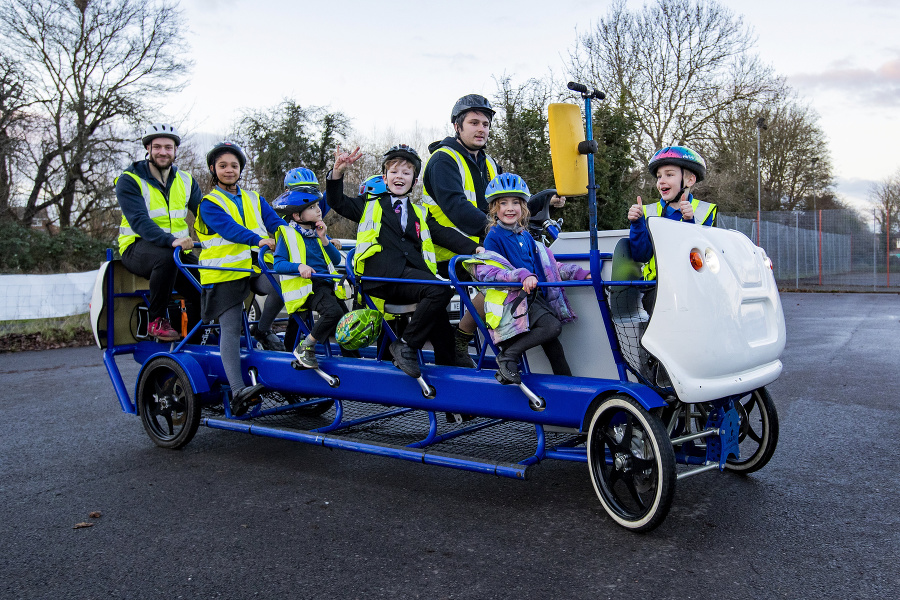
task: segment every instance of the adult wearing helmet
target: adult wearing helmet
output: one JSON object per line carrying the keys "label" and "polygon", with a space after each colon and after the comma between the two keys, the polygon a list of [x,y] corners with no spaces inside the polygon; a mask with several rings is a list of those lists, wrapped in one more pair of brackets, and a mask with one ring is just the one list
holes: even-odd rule
{"label": "adult wearing helmet", "polygon": [[171,293],[174,289],[185,298],[190,327],[198,322],[200,314],[200,295],[189,279],[178,270],[173,257],[173,248],[184,249],[183,262],[197,265],[197,258],[190,253],[193,246],[186,217],[188,209],[195,214],[202,196],[199,185],[188,173],[180,170],[174,164],[181,138],[175,127],[165,123],[154,123],[147,127],[140,140],[147,153],[144,160],[133,162],[116,180],[115,194],[122,212],[118,241],[118,247],[124,265],[130,272],[148,279],[150,290],[148,335],[164,342],[178,341],[182,336],[173,329],[169,321],[167,311]]}
{"label": "adult wearing helmet", "polygon": [[[643,269],[644,280],[656,280],[656,266],[652,243],[646,223],[649,217],[658,217],[715,227],[718,206],[694,198],[691,192],[694,185],[706,177],[707,169],[704,159],[695,151],[685,146],[669,146],[657,151],[648,163],[649,173],[656,178],[656,187],[662,197],[654,204],[643,205],[641,197],[637,197],[637,203],[630,207],[627,217],[630,222],[629,242],[632,256],[636,261],[645,263]],[[655,303],[656,291],[654,287],[645,292],[642,302],[646,310],[651,313]]]}
{"label": "adult wearing helmet", "polygon": [[[432,218],[441,225],[453,228],[477,243],[483,238],[488,224],[486,216],[488,205],[485,199],[485,190],[489,182],[502,172],[502,168],[485,151],[495,111],[486,97],[476,94],[468,94],[458,99],[451,110],[450,121],[454,129],[454,136],[433,143],[429,146],[430,156],[425,166],[423,178],[423,202]],[[467,312],[455,332],[457,362],[475,366],[467,350],[476,328],[474,318]],[[435,248],[439,274],[448,278],[449,260],[454,256],[453,252],[436,244]],[[478,311],[483,312],[483,296],[478,295],[475,300]]]}
{"label": "adult wearing helmet", "polygon": [[207,154],[207,163],[215,187],[201,200],[195,229],[202,245],[200,266],[242,269],[241,271],[200,269],[200,278],[203,285],[202,309],[204,321],[218,320],[220,327],[220,352],[224,368],[233,396],[231,407],[236,416],[245,413],[251,405],[260,403],[261,385],[245,386],[240,365],[240,338],[243,321],[242,315],[243,303],[251,292],[268,296],[254,334],[266,350],[284,350],[283,344],[270,329],[274,320],[284,303],[268,278],[260,276],[254,251],[265,246],[274,252],[275,240],[267,233],[276,231],[284,223],[258,193],[240,188],[238,183],[247,160],[243,150],[235,142],[224,141],[215,145]]}

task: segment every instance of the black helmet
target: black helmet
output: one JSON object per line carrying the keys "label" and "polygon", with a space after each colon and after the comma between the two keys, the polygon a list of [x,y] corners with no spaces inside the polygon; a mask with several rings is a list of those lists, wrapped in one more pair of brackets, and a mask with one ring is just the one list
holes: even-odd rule
{"label": "black helmet", "polygon": [[386,163],[390,160],[396,158],[401,158],[410,162],[414,165],[414,179],[418,179],[422,164],[421,159],[414,148],[406,144],[399,144],[392,147],[383,155],[382,164],[382,173],[384,173]]}
{"label": "black helmet", "polygon": [[495,113],[488,100],[483,96],[476,94],[469,94],[460,98],[455,104],[451,113],[451,123],[455,124],[460,115],[472,110],[476,110],[486,113],[491,121]]}
{"label": "black helmet", "polygon": [[227,152],[237,155],[240,166],[242,172],[247,162],[246,155],[239,145],[233,142],[225,140],[216,144],[213,148],[209,150],[206,156],[207,165],[211,169],[219,156]]}

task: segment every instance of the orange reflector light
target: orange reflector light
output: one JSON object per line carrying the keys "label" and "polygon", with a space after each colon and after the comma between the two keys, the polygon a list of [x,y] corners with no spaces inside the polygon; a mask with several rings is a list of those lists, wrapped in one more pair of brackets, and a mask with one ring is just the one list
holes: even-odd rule
{"label": "orange reflector light", "polygon": [[770,258],[766,257],[764,262],[770,269],[770,270],[774,271],[774,267],[773,263]]}
{"label": "orange reflector light", "polygon": [[703,266],[703,259],[699,251],[692,251],[690,254],[690,261],[693,268],[698,272]]}

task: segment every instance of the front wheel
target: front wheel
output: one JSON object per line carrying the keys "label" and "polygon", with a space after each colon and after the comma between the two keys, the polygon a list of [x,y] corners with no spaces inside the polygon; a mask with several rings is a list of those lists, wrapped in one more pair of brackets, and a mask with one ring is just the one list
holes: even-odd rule
{"label": "front wheel", "polygon": [[200,422],[201,407],[192,389],[188,378],[181,366],[172,358],[161,356],[150,361],[142,371],[138,385],[137,407],[141,420],[148,435],[158,446],[171,449],[181,448],[189,442],[196,433]]}
{"label": "front wheel", "polygon": [[662,423],[631,398],[623,395],[614,395],[604,400],[595,410],[590,422],[587,443],[588,465],[593,486],[602,505],[612,519],[625,528],[638,532],[652,530],[664,520],[670,508],[675,489],[676,476],[674,451]]}
{"label": "front wheel", "polygon": [[728,470],[744,474],[759,470],[769,462],[776,448],[779,434],[779,422],[774,402],[765,387],[760,387],[734,402],[739,418],[739,437],[740,459],[729,458],[725,466]]}

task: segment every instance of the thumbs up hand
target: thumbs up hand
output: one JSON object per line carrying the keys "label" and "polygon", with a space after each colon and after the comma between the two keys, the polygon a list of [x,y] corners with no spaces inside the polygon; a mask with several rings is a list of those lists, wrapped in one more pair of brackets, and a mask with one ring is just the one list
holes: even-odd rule
{"label": "thumbs up hand", "polygon": [[689,192],[685,191],[682,195],[680,203],[680,211],[682,214],[682,219],[686,221],[691,221],[694,217],[694,213],[691,204],[688,200],[688,196]]}
{"label": "thumbs up hand", "polygon": [[627,217],[630,222],[635,222],[643,216],[642,201],[641,197],[639,195],[637,198],[637,203],[631,206],[628,213]]}

